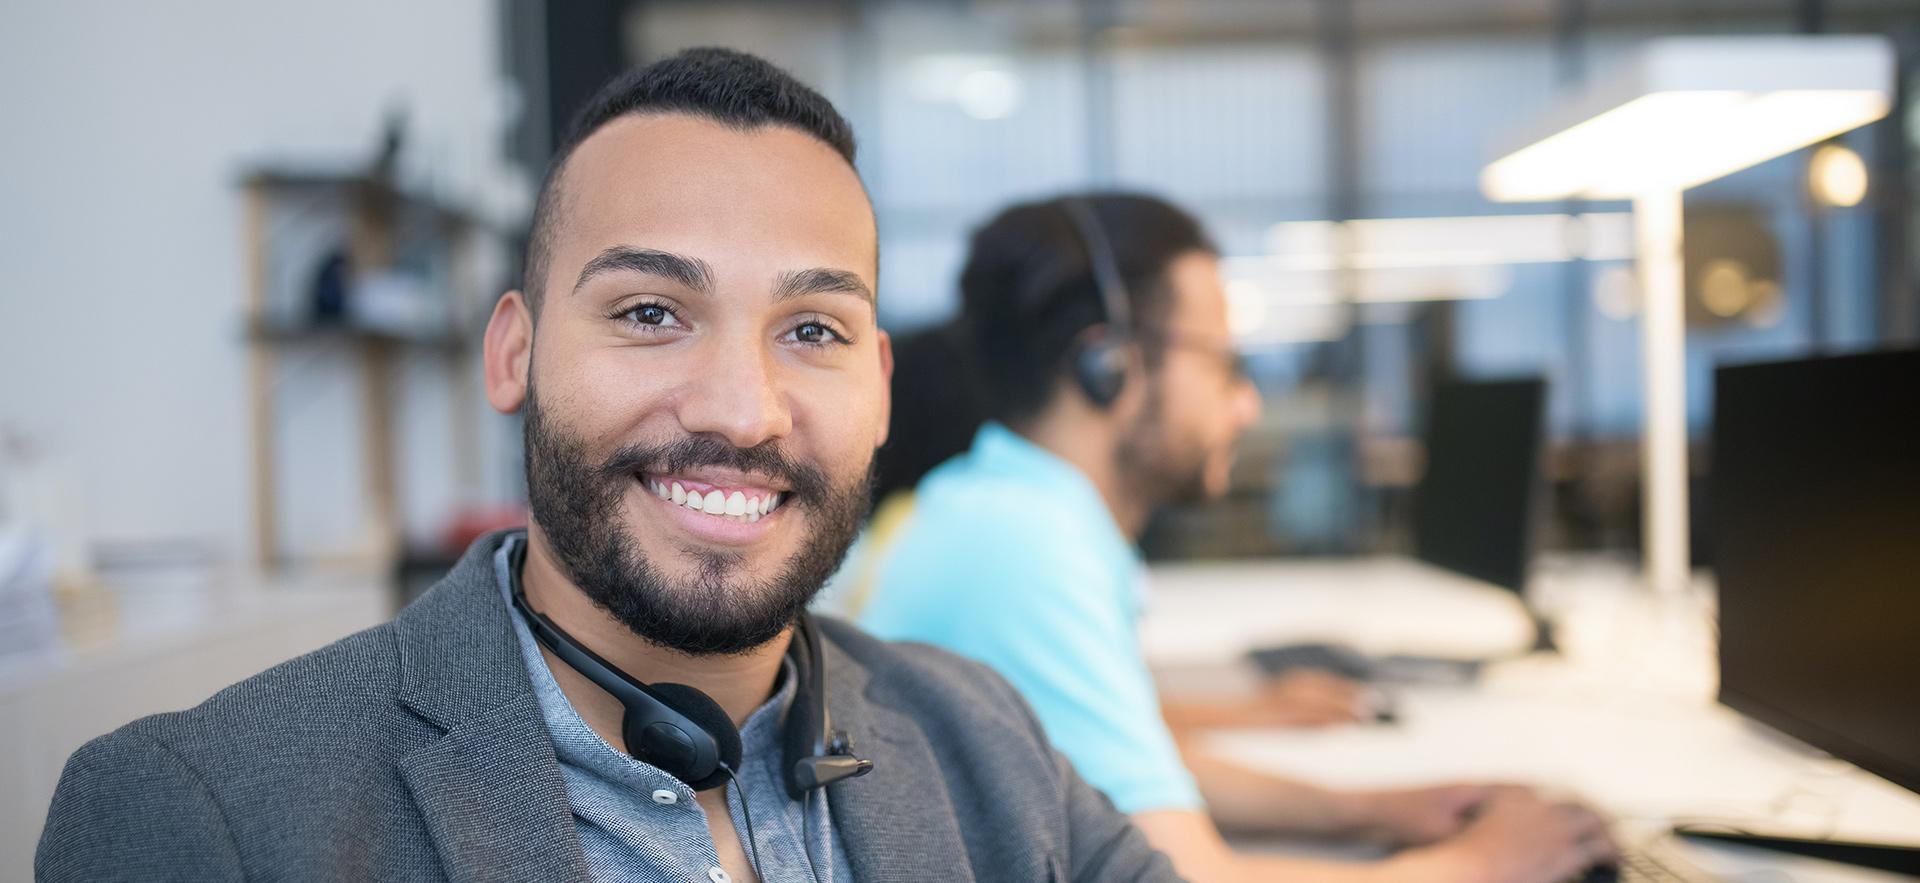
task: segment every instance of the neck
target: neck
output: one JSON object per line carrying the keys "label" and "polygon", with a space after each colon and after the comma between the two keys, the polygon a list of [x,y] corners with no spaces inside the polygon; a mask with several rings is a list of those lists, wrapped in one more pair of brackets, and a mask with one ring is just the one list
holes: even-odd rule
{"label": "neck", "polygon": [[[642,683],[675,683],[690,686],[713,698],[738,726],[771,695],[791,636],[791,628],[763,645],[737,655],[695,656],[648,642],[591,602],[557,565],[543,534],[536,525],[529,527],[529,544],[520,579],[528,604],[597,655]],[[613,745],[620,746],[624,709],[618,700],[542,647],[543,656],[562,692],[589,727]]]}
{"label": "neck", "polygon": [[1121,532],[1131,541],[1137,542],[1144,529],[1151,507],[1130,493],[1131,488],[1120,473],[1114,453],[1117,446],[1119,429],[1116,418],[1079,401],[1056,396],[1055,403],[1016,431],[1025,438],[1072,465],[1085,476],[1096,489]]}

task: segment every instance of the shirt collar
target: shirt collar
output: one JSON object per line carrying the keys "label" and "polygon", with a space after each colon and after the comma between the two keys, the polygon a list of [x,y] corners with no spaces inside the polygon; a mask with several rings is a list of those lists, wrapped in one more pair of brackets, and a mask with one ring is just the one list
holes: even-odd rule
{"label": "shirt collar", "polygon": [[[652,787],[662,777],[675,782],[667,774],[614,748],[584,722],[558,685],[529,627],[515,610],[512,620],[522,655],[560,762],[591,770],[597,775],[635,787]],[[786,709],[797,690],[797,677],[790,658],[783,657],[775,693],[752,713],[741,729],[744,759],[781,750],[781,728]],[[511,551],[516,543],[525,542],[524,536],[513,536],[503,543],[495,556],[495,570],[500,589],[511,611]]]}

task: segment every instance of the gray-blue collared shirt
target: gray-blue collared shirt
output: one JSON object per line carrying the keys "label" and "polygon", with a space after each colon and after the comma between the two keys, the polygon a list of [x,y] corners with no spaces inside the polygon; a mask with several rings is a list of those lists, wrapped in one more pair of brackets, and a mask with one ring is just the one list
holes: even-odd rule
{"label": "gray-blue collared shirt", "polygon": [[[584,723],[555,681],[527,624],[516,614],[511,620],[553,743],[585,859],[596,881],[652,880],[727,883],[702,809],[691,789],[665,772],[614,748]],[[750,805],[762,883],[845,883],[852,880],[841,841],[833,827],[825,790],[810,791],[803,802],[788,796],[782,774],[784,713],[797,688],[791,663],[785,664],[777,693],[751,714],[742,730],[743,758],[735,786],[726,793],[733,823],[750,855],[743,801]],[[495,556],[495,569],[511,609],[510,555],[518,537],[505,542]]]}

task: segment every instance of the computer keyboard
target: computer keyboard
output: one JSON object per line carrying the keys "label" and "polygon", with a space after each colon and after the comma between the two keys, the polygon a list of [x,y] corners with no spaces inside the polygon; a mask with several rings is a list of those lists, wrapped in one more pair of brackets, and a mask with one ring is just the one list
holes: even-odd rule
{"label": "computer keyboard", "polygon": [[1705,872],[1667,851],[1664,855],[1656,848],[1650,849],[1622,848],[1616,864],[1596,867],[1585,873],[1580,879],[1580,883],[1718,883],[1719,877]]}
{"label": "computer keyboard", "polygon": [[1319,643],[1306,643],[1263,647],[1252,650],[1249,654],[1255,664],[1263,674],[1271,677],[1303,669],[1314,669],[1328,672],[1356,681],[1369,681],[1374,675],[1374,662],[1353,648],[1342,645]]}
{"label": "computer keyboard", "polygon": [[1261,673],[1270,677],[1305,668],[1330,672],[1352,680],[1389,684],[1409,684],[1463,686],[1475,682],[1487,660],[1439,657],[1411,654],[1392,654],[1373,658],[1343,644],[1305,643],[1263,647],[1250,650],[1249,656]]}

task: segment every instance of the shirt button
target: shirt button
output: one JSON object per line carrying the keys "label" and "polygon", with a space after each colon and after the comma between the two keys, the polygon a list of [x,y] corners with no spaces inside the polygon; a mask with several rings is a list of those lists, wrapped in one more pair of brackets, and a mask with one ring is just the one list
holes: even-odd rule
{"label": "shirt button", "polygon": [[724,869],[718,866],[710,867],[707,875],[712,883],[730,883],[730,877]]}
{"label": "shirt button", "polygon": [[669,806],[677,803],[678,796],[674,791],[666,789],[660,789],[652,792],[651,797],[656,804]]}

